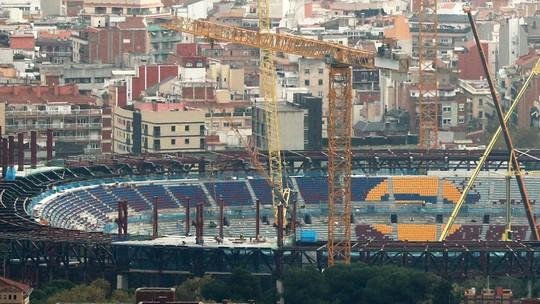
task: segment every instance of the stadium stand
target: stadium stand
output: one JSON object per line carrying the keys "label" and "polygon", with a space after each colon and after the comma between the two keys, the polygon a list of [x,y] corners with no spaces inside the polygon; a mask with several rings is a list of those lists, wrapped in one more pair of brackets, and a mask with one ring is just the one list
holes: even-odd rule
{"label": "stadium stand", "polygon": [[482,227],[481,225],[453,225],[451,230],[447,238],[449,240],[472,240],[477,241],[481,239]]}
{"label": "stadium stand", "polygon": [[216,202],[222,197],[224,201],[227,206],[233,206],[250,205],[254,202],[244,181],[233,182],[224,182],[206,183],[204,184],[208,190],[210,194]]}
{"label": "stadium stand", "polygon": [[302,178],[295,178],[297,185],[298,183],[299,190],[306,204],[318,204],[327,203],[328,199],[328,186],[326,177],[304,177]]}
{"label": "stadium stand", "polygon": [[437,238],[437,226],[432,224],[397,224],[397,234],[399,240],[414,241],[435,241]]}
{"label": "stadium stand", "polygon": [[257,199],[259,199],[262,204],[271,204],[272,202],[272,196],[270,187],[266,181],[262,179],[252,179],[248,181],[252,188],[255,194]]}

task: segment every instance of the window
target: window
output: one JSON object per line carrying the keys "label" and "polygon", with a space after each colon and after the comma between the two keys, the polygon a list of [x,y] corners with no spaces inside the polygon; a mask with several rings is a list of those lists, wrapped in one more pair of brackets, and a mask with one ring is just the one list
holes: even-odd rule
{"label": "window", "polygon": [[479,111],[479,115],[478,115],[480,119],[482,119],[484,115],[482,114],[484,114],[483,111]]}
{"label": "window", "polygon": [[304,72],[306,74],[310,74],[310,69],[305,69]]}
{"label": "window", "polygon": [[188,138],[187,137],[184,141],[185,144],[188,145],[190,144],[190,139]]}
{"label": "window", "polygon": [[483,104],[483,99],[481,98],[479,98],[478,103],[478,105],[482,106]]}
{"label": "window", "polygon": [[452,121],[451,119],[443,119],[442,122],[443,125],[450,125]]}
{"label": "window", "polygon": [[451,107],[449,106],[444,106],[443,108],[443,112],[450,112],[451,111]]}
{"label": "window", "polygon": [[176,132],[176,126],[171,126],[171,132]]}
{"label": "window", "polygon": [[304,82],[306,86],[309,86],[310,84],[309,78],[308,80],[307,78]]}
{"label": "window", "polygon": [[464,111],[465,105],[463,104],[459,104],[458,107],[459,112],[460,111]]}
{"label": "window", "polygon": [[324,73],[324,69],[323,68],[319,68],[318,71],[319,74],[323,74]]}
{"label": "window", "polygon": [[323,84],[323,79],[319,79],[318,82],[319,86],[322,86]]}
{"label": "window", "polygon": [[463,124],[465,122],[464,118],[459,118],[458,121],[459,124]]}
{"label": "window", "polygon": [[171,145],[176,145],[176,139],[171,139]]}
{"label": "window", "polygon": [[188,132],[190,131],[190,126],[188,125],[185,126],[185,131]]}

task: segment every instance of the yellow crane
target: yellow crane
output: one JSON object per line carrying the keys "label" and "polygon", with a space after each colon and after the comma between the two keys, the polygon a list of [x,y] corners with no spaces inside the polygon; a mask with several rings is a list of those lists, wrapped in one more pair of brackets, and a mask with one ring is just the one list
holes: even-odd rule
{"label": "yellow crane", "polygon": [[[329,189],[328,205],[329,209],[328,220],[328,261],[331,266],[338,260],[350,263],[351,247],[351,146],[352,66],[367,68],[374,68],[376,54],[365,50],[357,49],[334,43],[310,39],[292,35],[275,33],[270,32],[264,25],[260,31],[255,31],[237,27],[213,23],[206,21],[177,17],[163,27],[168,29],[204,37],[209,39],[239,44],[261,49],[261,57],[261,64],[265,70],[261,72],[261,87],[275,86],[275,74],[265,75],[270,68],[265,65],[270,63],[273,54],[266,51],[279,52],[324,60],[330,66],[329,83],[328,151],[328,185]],[[274,163],[270,166],[281,172],[281,163]],[[279,150],[270,153],[275,153],[272,161],[279,160]],[[405,70],[409,67],[400,63],[400,70]],[[261,88],[263,92],[272,92],[270,88]],[[272,138],[279,141],[278,134],[272,134]],[[276,189],[274,194],[281,193]],[[279,177],[278,172],[272,173]]]}
{"label": "yellow crane", "polygon": [[[261,47],[259,67],[260,71],[259,82],[259,86],[261,94],[264,99],[265,125],[265,133],[268,155],[268,174],[271,187],[272,201],[274,208],[274,215],[275,221],[277,224],[278,212],[278,206],[283,205],[282,221],[286,224],[286,210],[291,190],[284,186],[280,141],[280,135],[278,115],[278,109],[276,87],[276,72],[274,58],[274,52],[272,49]],[[270,0],[258,0],[258,7],[259,29],[259,33],[270,33],[272,29],[270,15]]]}

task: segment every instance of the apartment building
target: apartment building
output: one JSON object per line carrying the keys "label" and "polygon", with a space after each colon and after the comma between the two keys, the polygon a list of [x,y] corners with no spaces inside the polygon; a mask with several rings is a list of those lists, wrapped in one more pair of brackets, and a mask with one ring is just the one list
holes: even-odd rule
{"label": "apartment building", "polygon": [[[486,129],[491,120],[494,118],[495,112],[495,107],[492,99],[487,81],[483,80],[464,80],[460,79],[458,84],[466,98],[470,109],[467,117],[470,124],[474,127]],[[499,124],[495,121],[495,122],[491,121],[491,123]]]}
{"label": "apartment building", "polygon": [[113,114],[113,153],[122,154],[161,153],[194,152],[205,150],[205,117],[204,112],[196,109],[188,108],[184,105],[179,103],[137,103],[132,106],[122,107],[115,107]]}
{"label": "apartment building", "polygon": [[[278,106],[278,117],[280,133],[280,150],[320,150],[322,138],[322,98],[305,94],[295,94],[292,102],[281,101]],[[256,147],[263,150],[267,150],[267,129],[266,118],[267,112],[264,106],[263,101],[259,99],[254,106],[252,116],[252,134]]]}
{"label": "apartment building", "polygon": [[124,0],[120,1],[106,0],[85,0],[83,6],[83,13],[91,15],[126,15],[130,16],[137,15],[154,15],[168,12],[160,0]]}
{"label": "apartment building", "polygon": [[88,96],[79,95],[79,90],[76,85],[58,86],[22,86],[7,86],[0,88],[0,124],[5,134],[15,134],[23,130],[29,132],[33,130],[38,131],[38,145],[45,147],[47,130],[52,128],[55,139],[56,153],[57,157],[85,154],[95,154],[108,151],[102,151],[101,143],[102,133],[102,108],[96,105],[96,100]]}

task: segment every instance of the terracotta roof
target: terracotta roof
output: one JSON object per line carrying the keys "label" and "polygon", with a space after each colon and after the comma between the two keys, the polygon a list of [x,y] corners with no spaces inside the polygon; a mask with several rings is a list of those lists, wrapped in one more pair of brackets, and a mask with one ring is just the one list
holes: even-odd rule
{"label": "terracotta roof", "polygon": [[33,50],[35,47],[35,39],[33,35],[25,34],[15,34],[10,36],[10,48],[13,49],[20,49]]}
{"label": "terracotta roof", "polygon": [[522,56],[517,59],[515,63],[518,66],[526,66],[534,64],[540,57],[540,54],[536,54],[535,50],[534,49],[530,49],[528,54]]}
{"label": "terracotta roof", "polygon": [[17,282],[2,276],[0,276],[0,281],[4,282],[6,284],[17,288],[27,295],[30,293],[31,289],[31,287],[30,286],[23,283]]}
{"label": "terracotta roof", "polygon": [[146,29],[146,26],[144,22],[144,18],[142,17],[137,17],[131,16],[133,17],[127,17],[125,22],[119,23],[117,28],[122,29]]}
{"label": "terracotta roof", "polygon": [[6,102],[9,104],[39,104],[62,103],[92,105],[96,104],[96,99],[92,97],[84,95],[79,95],[79,90],[77,84],[70,84],[72,85],[58,86],[24,86],[20,85],[8,86],[0,86],[0,102]]}
{"label": "terracotta roof", "polygon": [[60,31],[53,33],[52,33],[44,31],[38,33],[38,38],[49,39],[67,39],[71,37],[71,31]]}

